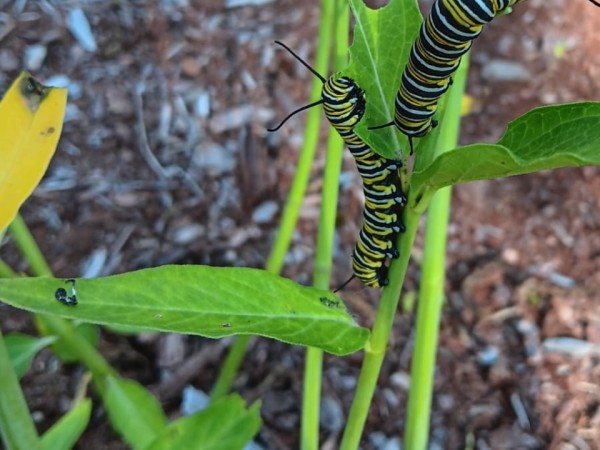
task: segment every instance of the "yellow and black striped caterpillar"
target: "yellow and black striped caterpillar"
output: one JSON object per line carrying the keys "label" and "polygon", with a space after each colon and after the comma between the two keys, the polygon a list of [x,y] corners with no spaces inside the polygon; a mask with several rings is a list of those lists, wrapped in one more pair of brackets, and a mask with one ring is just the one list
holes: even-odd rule
{"label": "yellow and black striped caterpillar", "polygon": [[386,258],[397,258],[399,254],[395,246],[397,235],[404,230],[401,214],[407,199],[402,191],[399,175],[401,162],[387,159],[374,152],[353,130],[364,115],[366,102],[363,90],[350,78],[344,77],[325,79],[301,59],[290,49],[282,43],[275,41],[288,51],[323,82],[321,100],[301,108],[288,115],[278,126],[268,131],[274,131],[280,128],[286,120],[297,112],[322,103],[326,117],[343,139],[356,161],[358,170],[363,182],[365,205],[363,216],[363,224],[353,254],[353,277],[359,278],[366,286],[379,287],[388,284]]}
{"label": "yellow and black striped caterpillar", "polygon": [[[370,129],[376,129],[394,125],[409,138],[411,155],[413,151],[412,138],[425,136],[437,123],[432,118],[436,111],[439,99],[448,89],[451,83],[451,77],[458,67],[461,58],[470,48],[473,42],[480,34],[484,25],[490,22],[497,16],[523,0],[436,0],[427,18],[422,24],[417,38],[412,46],[408,62],[402,74],[400,86],[395,99],[395,113],[393,121]],[[600,5],[596,0],[588,0],[599,7]]]}

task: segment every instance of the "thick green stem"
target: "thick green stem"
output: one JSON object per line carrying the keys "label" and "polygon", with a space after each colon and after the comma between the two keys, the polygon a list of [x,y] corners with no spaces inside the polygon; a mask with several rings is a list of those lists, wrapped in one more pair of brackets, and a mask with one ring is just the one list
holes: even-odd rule
{"label": "thick green stem", "polygon": [[392,262],[389,273],[390,283],[383,292],[369,341],[365,349],[365,356],[358,382],[356,394],[352,404],[340,447],[341,450],[354,450],[358,448],[385,354],[400,296],[400,292],[405,276],[413,243],[417,231],[420,216],[408,209],[405,215],[406,231],[400,238],[400,258]]}
{"label": "thick green stem", "polygon": [[[433,197],[428,213],[418,308],[417,310],[415,343],[411,368],[411,384],[409,395],[405,436],[405,448],[423,450],[427,448],[432,397],[439,324],[444,297],[445,263],[446,242],[451,196],[451,186],[439,190]],[[461,102],[465,88],[468,65],[468,58],[464,56],[462,62],[455,76],[453,85],[447,99],[435,153],[441,153],[455,148],[458,140],[460,122]]]}
{"label": "thick green stem", "polygon": [[[343,142],[335,130],[330,130],[327,146],[327,154],[323,185],[320,219],[314,270],[314,286],[325,290],[329,289],[329,285],[332,266],[332,254],[338,196],[339,180],[343,148]],[[306,450],[317,450],[319,446],[319,416],[322,370],[322,350],[315,348],[307,348],[305,363],[303,397],[301,437],[301,449]]]}
{"label": "thick green stem", "polygon": [[[325,290],[329,289],[332,266],[332,256],[338,198],[339,182],[343,152],[343,141],[335,130],[330,127],[328,136],[326,162],[323,180],[322,198],[314,270],[314,286]],[[301,450],[319,450],[319,420],[321,392],[323,354],[322,350],[315,348],[308,348],[306,352],[304,378],[301,432]],[[349,33],[349,7],[343,0],[335,0],[333,9],[329,6],[324,8],[328,0],[324,0],[322,23],[332,24],[334,30],[333,70],[338,71],[345,67],[347,63],[347,45]]]}
{"label": "thick green stem", "polygon": [[0,332],[0,433],[3,443],[7,450],[37,450],[42,448],[38,435],[19,384],[19,381],[12,367],[1,331]]}
{"label": "thick green stem", "polygon": [[215,401],[225,396],[226,396],[234,381],[239,369],[241,363],[244,357],[247,347],[252,336],[248,335],[242,335],[236,337],[223,363],[220,368],[219,374],[211,393],[211,401]]}
{"label": "thick green stem", "polygon": [[12,278],[17,276],[16,272],[14,272],[12,268],[4,261],[0,259],[0,277],[5,278]]}
{"label": "thick green stem", "polygon": [[104,378],[109,375],[116,376],[117,372],[112,367],[103,357],[94,346],[81,336],[70,322],[55,316],[43,315],[38,315],[37,318],[43,322],[45,326],[54,334],[62,339],[69,347],[69,349],[77,355],[77,359],[91,371],[98,386],[102,387]]}

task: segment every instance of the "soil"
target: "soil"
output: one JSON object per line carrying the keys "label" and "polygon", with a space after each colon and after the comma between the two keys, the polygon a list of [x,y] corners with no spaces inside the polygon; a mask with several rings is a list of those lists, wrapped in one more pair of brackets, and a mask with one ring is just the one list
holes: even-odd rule
{"label": "soil", "polygon": [[[312,62],[319,16],[318,2],[259,1],[236,8],[217,0],[102,2],[80,1],[98,43],[96,52],[86,52],[67,29],[69,2],[0,2],[0,85],[3,91],[24,65],[26,51],[39,44],[47,52],[42,64],[31,71],[42,81],[60,73],[72,81],[69,106],[60,146],[43,182],[21,211],[57,277],[100,276],[171,263],[185,263],[263,267],[293,175],[303,134],[304,117],[293,118],[278,134],[267,134],[265,128],[307,100],[311,75],[273,46],[273,39],[281,39]],[[441,325],[432,413],[431,449],[600,449],[600,168],[566,169],[458,186],[454,191],[447,257],[447,301]],[[490,24],[474,46],[468,88],[476,109],[463,120],[461,143],[495,142],[512,119],[538,105],[600,99],[600,12],[584,0],[531,0]],[[173,335],[124,336],[103,330],[99,349],[120,372],[154,389],[170,417],[178,416],[183,386],[190,384],[208,393],[228,342]],[[263,428],[256,440],[266,449],[297,449],[304,350],[263,339],[254,339],[234,387],[248,400],[262,399]],[[362,444],[363,449],[384,448],[382,443],[403,433],[414,314],[399,312]],[[48,351],[42,351],[21,383],[40,430],[46,429],[66,411],[84,372],[80,367],[61,363]],[[338,424],[348,412],[362,357],[360,353],[344,358],[325,356],[323,394],[332,419],[322,427],[322,448],[335,448],[341,432]],[[350,257],[361,219],[361,185],[350,155],[346,154],[340,202],[333,287],[350,275]],[[310,283],[324,154],[317,159],[298,226],[283,274],[302,283]],[[96,403],[92,420],[77,449],[126,449],[107,423],[102,407]],[[378,292],[353,281],[342,295],[362,326],[372,324]],[[36,333],[30,315],[0,304],[1,331]],[[18,271],[28,271],[9,236],[0,250],[0,257]],[[422,239],[418,238],[405,290],[416,290]],[[507,62],[516,70],[510,79],[500,80],[493,68]]]}

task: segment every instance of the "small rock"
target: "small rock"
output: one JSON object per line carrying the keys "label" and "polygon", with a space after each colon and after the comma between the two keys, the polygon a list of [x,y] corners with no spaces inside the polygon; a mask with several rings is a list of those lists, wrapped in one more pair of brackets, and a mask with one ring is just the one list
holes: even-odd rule
{"label": "small rock", "polygon": [[210,401],[210,397],[202,391],[197,389],[190,385],[187,385],[183,390],[182,396],[181,411],[184,415],[188,416],[200,411],[206,409]]}
{"label": "small rock", "polygon": [[554,338],[549,338],[543,341],[542,346],[543,350],[547,352],[560,354],[576,358],[588,355],[594,350],[594,345],[586,341],[569,337],[552,337]]}
{"label": "small rock", "polygon": [[0,70],[4,72],[10,72],[18,69],[20,65],[19,60],[15,54],[11,49],[5,49],[0,49]]}
{"label": "small rock", "polygon": [[167,333],[160,336],[162,337],[158,342],[159,348],[157,362],[158,366],[164,369],[167,369],[175,367],[181,364],[185,358],[185,335],[174,333]]}
{"label": "small rock", "polygon": [[390,388],[384,388],[382,392],[382,395],[388,405],[390,409],[394,409],[398,408],[400,404],[400,400],[399,396],[396,391]]}
{"label": "small rock", "polygon": [[223,147],[217,144],[212,143],[201,147],[200,149],[193,154],[193,163],[198,167],[209,172],[212,176],[218,176],[232,171],[235,166],[235,160],[231,153],[229,152]]}
{"label": "small rock", "polygon": [[475,430],[492,428],[498,419],[502,416],[503,410],[498,404],[475,404],[468,409],[467,420],[471,429]]}
{"label": "small rock", "polygon": [[174,231],[172,238],[175,243],[180,244],[187,244],[198,239],[198,238],[204,234],[205,230],[204,226],[197,224],[190,224],[181,227]]}
{"label": "small rock", "polygon": [[67,75],[61,74],[57,74],[45,80],[44,85],[63,88],[68,88],[68,96],[70,101],[77,100],[81,97],[82,91],[81,84],[70,79]]}
{"label": "small rock", "polygon": [[24,53],[24,65],[27,70],[34,71],[38,71],[42,66],[44,60],[47,54],[47,49],[45,45],[39,44],[34,44],[26,47]]}
{"label": "small rock", "polygon": [[265,201],[255,209],[252,215],[252,220],[258,224],[262,224],[271,222],[274,218],[279,209],[277,202],[273,201]]}
{"label": "small rock", "polygon": [[548,280],[552,283],[560,287],[568,289],[574,287],[576,283],[574,279],[565,275],[560,274],[552,271],[548,275]]}
{"label": "small rock", "polygon": [[81,270],[82,278],[95,278],[101,276],[104,267],[108,258],[108,252],[106,248],[102,247],[95,250],[83,261]]}
{"label": "small rock", "polygon": [[520,259],[520,254],[518,250],[510,248],[506,248],[502,253],[502,259],[509,264],[515,265],[519,263]]}
{"label": "small rock", "polygon": [[532,77],[526,67],[519,63],[506,60],[495,59],[490,61],[483,67],[482,74],[482,78],[492,81],[524,81],[528,80]]}
{"label": "small rock", "polygon": [[274,0],[226,0],[225,3],[225,7],[228,8],[234,8],[244,6],[256,6],[263,5],[269,3],[270,3]]}
{"label": "small rock", "polygon": [[210,110],[210,96],[208,92],[203,90],[197,92],[196,98],[194,104],[194,113],[197,117],[204,118],[208,117]]}
{"label": "small rock", "polygon": [[390,439],[389,439],[379,448],[382,450],[401,450],[401,442],[399,437],[395,437]]}
{"label": "small rock", "polygon": [[406,372],[394,372],[390,377],[390,382],[392,386],[406,392],[410,389],[410,374]]}
{"label": "small rock", "polygon": [[387,438],[385,434],[377,431],[370,434],[368,439],[372,446],[376,448],[376,449],[380,449],[385,443],[387,440]]}
{"label": "small rock", "polygon": [[97,45],[89,23],[83,11],[79,8],[76,8],[69,11],[67,22],[67,27],[82,47],[87,51],[94,53],[97,49]]}
{"label": "small rock", "polygon": [[250,122],[255,122],[265,124],[274,119],[275,114],[272,109],[264,108],[258,108],[254,105],[244,105],[237,107],[231,108],[213,117],[210,122],[210,127],[213,132],[218,133],[235,129],[237,129]]}
{"label": "small rock", "polygon": [[253,441],[248,442],[243,448],[243,450],[265,450],[264,447]]}
{"label": "small rock", "polygon": [[320,424],[322,428],[330,432],[335,433],[339,432],[343,428],[344,422],[344,416],[341,405],[337,401],[330,397],[324,397],[320,406]]}
{"label": "small rock", "polygon": [[183,59],[180,66],[182,73],[186,76],[190,78],[197,78],[199,75],[201,70],[201,66],[198,60],[192,57],[187,57]]}
{"label": "small rock", "polygon": [[499,350],[494,346],[489,345],[481,351],[477,353],[477,360],[478,364],[484,367],[490,367],[494,365],[498,360]]}

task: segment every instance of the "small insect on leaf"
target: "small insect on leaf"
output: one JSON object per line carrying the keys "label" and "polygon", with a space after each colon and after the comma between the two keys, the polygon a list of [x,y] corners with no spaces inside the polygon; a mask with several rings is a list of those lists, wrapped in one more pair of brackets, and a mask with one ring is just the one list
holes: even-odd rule
{"label": "small insect on leaf", "polygon": [[71,283],[71,295],[67,295],[67,291],[63,288],[58,288],[55,292],[55,296],[56,300],[68,306],[74,306],[78,304],[75,286],[75,279],[69,279],[64,282],[67,283]]}

